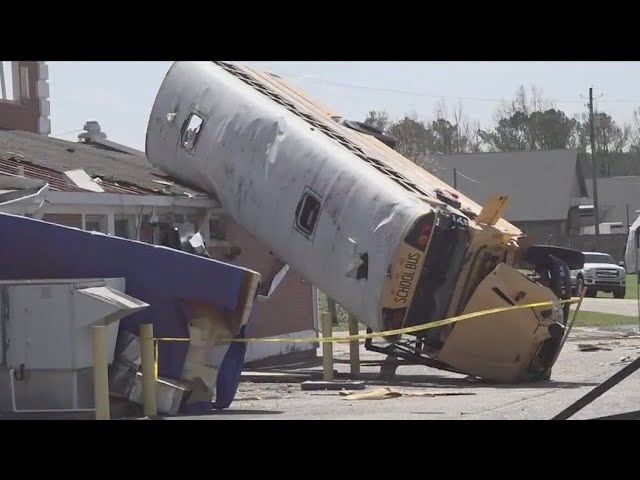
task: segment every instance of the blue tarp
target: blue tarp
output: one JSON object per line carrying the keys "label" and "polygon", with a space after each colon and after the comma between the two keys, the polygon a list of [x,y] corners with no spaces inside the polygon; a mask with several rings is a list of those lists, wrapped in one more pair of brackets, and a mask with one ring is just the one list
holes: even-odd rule
{"label": "blue tarp", "polygon": [[[244,278],[253,273],[248,270],[221,262],[172,249],[81,230],[24,217],[0,213],[0,280],[31,279],[121,277],[126,278],[126,293],[147,303],[150,307],[122,320],[120,327],[137,334],[141,323],[153,323],[155,337],[189,337],[186,302],[197,302],[212,305],[222,309],[235,310],[241,294]],[[219,371],[216,406],[225,409],[233,400],[244,361],[245,343],[232,343],[224,358]],[[177,379],[181,377],[188,347],[187,342],[161,342],[159,349],[159,376]]]}

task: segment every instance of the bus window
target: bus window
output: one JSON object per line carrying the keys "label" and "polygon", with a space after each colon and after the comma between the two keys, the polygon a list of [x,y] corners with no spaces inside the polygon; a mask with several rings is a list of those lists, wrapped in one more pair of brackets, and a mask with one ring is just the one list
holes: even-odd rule
{"label": "bus window", "polygon": [[182,147],[191,152],[195,147],[196,142],[202,126],[203,120],[201,117],[194,113],[192,113],[186,120],[183,128],[183,132],[181,140]]}
{"label": "bus window", "polygon": [[320,209],[320,200],[316,195],[307,190],[303,195],[296,212],[296,228],[304,235],[309,238],[313,235],[318,220]]}

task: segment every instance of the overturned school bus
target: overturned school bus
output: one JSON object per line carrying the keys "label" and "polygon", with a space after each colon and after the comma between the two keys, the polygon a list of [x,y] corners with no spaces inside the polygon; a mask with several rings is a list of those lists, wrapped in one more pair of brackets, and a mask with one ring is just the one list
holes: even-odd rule
{"label": "overturned school bus", "polygon": [[[275,75],[223,62],[175,62],[167,74],[157,94],[148,125],[146,151],[149,161],[169,174],[215,195],[233,218],[273,252],[375,332],[423,324],[470,312],[541,302],[554,302],[546,306],[508,311],[388,338],[385,353],[412,359],[434,367],[464,373],[503,383],[548,378],[562,343],[568,312],[557,300],[566,297],[567,263],[581,264],[578,252],[533,247],[526,251],[517,244],[522,232],[501,217],[508,205],[507,197],[496,195],[483,208],[395,151],[389,139],[357,122],[346,122]],[[525,258],[531,259],[538,276],[525,276],[513,267],[515,261]],[[368,342],[369,349],[381,349]]]}

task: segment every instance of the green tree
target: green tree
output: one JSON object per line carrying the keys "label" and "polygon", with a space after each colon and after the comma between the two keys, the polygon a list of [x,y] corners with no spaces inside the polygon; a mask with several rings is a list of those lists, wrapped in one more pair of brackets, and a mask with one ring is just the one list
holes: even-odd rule
{"label": "green tree", "polygon": [[568,117],[563,111],[556,109],[552,101],[542,96],[542,91],[531,85],[529,94],[523,85],[521,86],[510,103],[504,103],[497,111],[495,116],[496,124],[493,130],[480,131],[479,136],[492,150],[503,151],[512,151],[572,148],[576,146],[576,120]]}
{"label": "green tree", "polygon": [[480,151],[482,142],[478,134],[479,127],[477,122],[469,121],[463,113],[461,105],[450,115],[443,101],[434,111],[436,120],[429,122],[421,121],[415,113],[406,115],[398,121],[391,121],[388,114],[384,111],[372,110],[366,116],[364,123],[387,133],[396,138],[398,142],[396,150],[414,162],[422,164],[433,154],[441,154]]}
{"label": "green tree", "polygon": [[[612,117],[604,112],[594,112],[594,141],[596,150],[597,168],[597,176],[602,177],[608,177],[618,175],[629,175],[638,173],[634,161],[636,157],[633,144],[634,140],[634,132],[631,126],[626,124],[618,125]],[[579,157],[586,175],[591,177],[592,167],[591,161],[590,126],[588,114],[584,113],[579,116],[580,120],[577,125],[577,146],[579,150]],[[631,151],[627,151],[629,146]]]}
{"label": "green tree", "polygon": [[364,121],[364,123],[368,125],[381,131],[385,131],[387,129],[391,122],[387,113],[382,111],[371,110],[368,114]]}
{"label": "green tree", "polygon": [[418,120],[417,116],[415,114],[406,116],[400,120],[391,124],[387,130],[390,135],[397,139],[397,151],[414,162],[419,163],[430,155],[435,149],[436,140],[432,131],[427,127],[423,121]]}

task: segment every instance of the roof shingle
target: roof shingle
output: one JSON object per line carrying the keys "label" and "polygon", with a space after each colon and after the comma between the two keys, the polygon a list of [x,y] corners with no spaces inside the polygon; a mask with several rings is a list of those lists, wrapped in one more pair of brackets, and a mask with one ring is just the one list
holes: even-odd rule
{"label": "roof shingle", "polygon": [[[77,142],[73,142],[22,131],[0,129],[0,172],[16,174],[18,165],[23,165],[26,176],[47,180],[54,191],[80,192],[84,191],[65,179],[63,171],[83,169],[92,177],[100,177],[101,185],[105,192],[150,195],[166,195],[208,197],[201,190],[181,184],[150,164],[145,157],[112,151]],[[18,162],[15,153],[22,157]]]}

